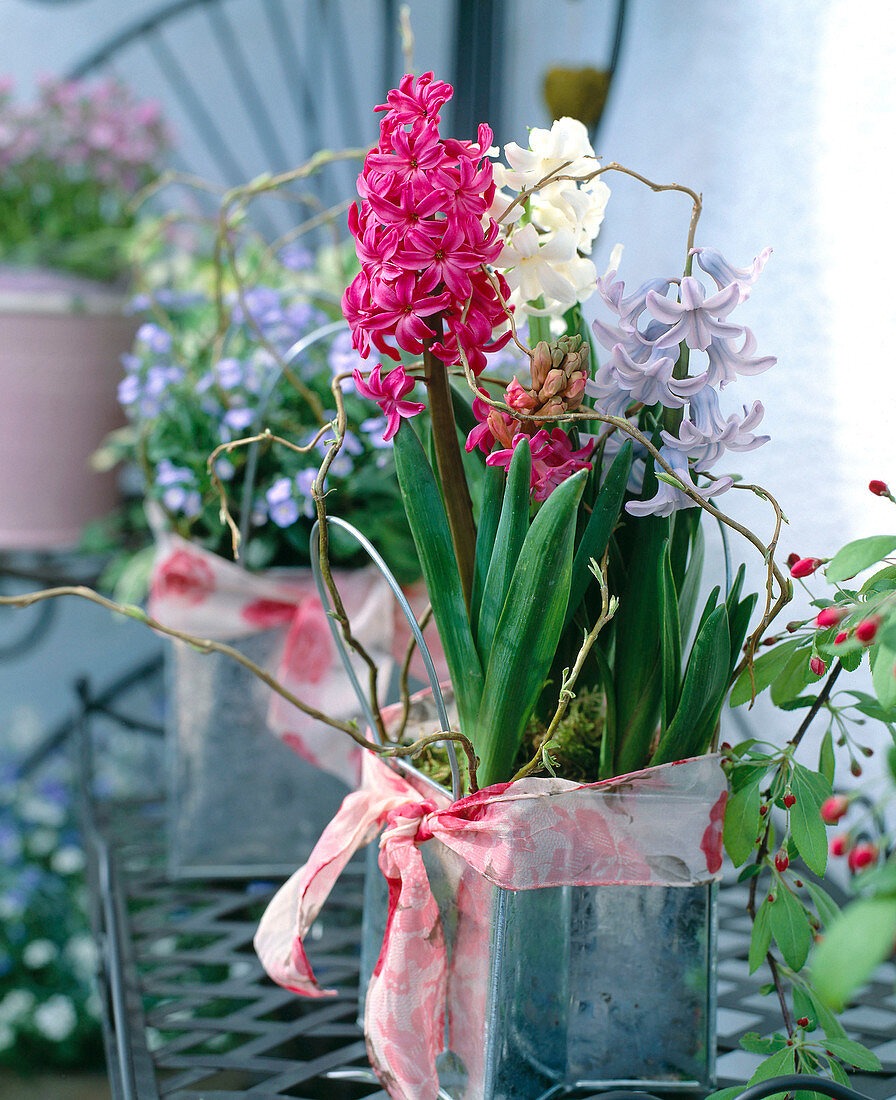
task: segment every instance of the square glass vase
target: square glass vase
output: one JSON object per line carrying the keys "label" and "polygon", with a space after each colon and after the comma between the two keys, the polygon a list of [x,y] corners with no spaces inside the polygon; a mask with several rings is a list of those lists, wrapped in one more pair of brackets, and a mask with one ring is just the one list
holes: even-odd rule
{"label": "square glass vase", "polygon": [[[176,640],[166,651],[167,720],[166,735],[168,801],[167,844],[169,873],[175,877],[285,877],[306,861],[320,833],[335,814],[349,787],[302,759],[266,727],[271,689],[230,657],[216,653],[204,654]],[[228,643],[261,667],[283,647],[286,626]]]}
{"label": "square glass vase", "polygon": [[[444,1053],[439,1058],[440,1097],[456,1100],[547,1100],[575,1094],[581,1089],[637,1088],[654,1093],[702,1097],[715,1086],[717,883],[692,886],[630,885],[569,886],[512,891],[492,885],[435,838],[421,847],[431,887],[439,906],[449,959]],[[368,853],[361,965],[361,1017],[367,983],[382,945],[388,902],[387,885],[377,865],[377,844]]]}

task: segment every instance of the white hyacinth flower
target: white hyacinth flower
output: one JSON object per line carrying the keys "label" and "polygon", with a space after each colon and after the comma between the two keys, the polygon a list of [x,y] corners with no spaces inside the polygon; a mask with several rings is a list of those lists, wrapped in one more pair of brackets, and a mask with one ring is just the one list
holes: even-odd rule
{"label": "white hyacinth flower", "polygon": [[69,998],[61,994],[55,994],[37,1008],[34,1013],[33,1019],[35,1027],[45,1036],[52,1041],[58,1042],[67,1038],[74,1029],[77,1023],[77,1016],[74,1006]]}
{"label": "white hyacinth flower", "polygon": [[[497,189],[491,212],[495,218],[503,218],[501,226],[508,243],[494,265],[503,271],[513,291],[510,302],[530,315],[557,316],[573,305],[585,301],[596,288],[596,272],[588,256],[601,225],[610,192],[601,178],[582,183],[567,178],[541,183],[548,176],[585,177],[599,166],[585,127],[579,120],[565,118],[555,121],[550,130],[534,128],[530,131],[530,148],[525,150],[515,143],[506,145],[504,151],[509,167],[497,162],[492,167]],[[519,193],[538,187],[526,200],[529,224],[522,226],[515,225],[525,210],[522,202],[510,207],[512,199],[502,187]],[[544,298],[544,308],[530,304],[538,297]]]}
{"label": "white hyacinth flower", "polygon": [[[567,228],[561,229],[543,244],[535,226],[530,223],[516,230],[496,260],[496,266],[505,270],[505,276],[512,292],[511,302],[533,315],[549,316],[564,312],[579,301],[583,301],[594,288],[596,275],[593,264],[577,255],[573,233]],[[544,308],[536,308],[529,304],[539,298],[544,299]]]}
{"label": "white hyacinth flower", "polygon": [[554,122],[550,130],[535,127],[530,130],[529,149],[524,149],[516,143],[510,143],[504,146],[504,154],[510,168],[500,173],[500,183],[496,178],[496,184],[500,187],[508,186],[519,192],[540,183],[545,177],[556,174],[582,176],[594,171],[598,166],[595,154],[588,137],[587,129],[581,121],[565,117]]}

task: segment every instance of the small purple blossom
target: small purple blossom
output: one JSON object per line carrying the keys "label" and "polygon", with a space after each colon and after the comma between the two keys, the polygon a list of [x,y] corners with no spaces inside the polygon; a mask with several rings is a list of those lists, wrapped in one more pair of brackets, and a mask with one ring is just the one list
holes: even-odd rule
{"label": "small purple blossom", "polygon": [[141,387],[139,379],[133,375],[128,375],[118,384],[117,391],[117,397],[120,404],[126,407],[136,402],[140,396],[141,392]]}
{"label": "small purple blossom", "polygon": [[725,338],[739,337],[743,332],[742,327],[725,323],[718,319],[727,316],[740,300],[740,291],[737,284],[732,284],[709,298],[705,298],[705,290],[698,280],[690,276],[681,278],[680,289],[680,302],[675,302],[652,291],[647,292],[646,307],[653,318],[670,327],[654,343],[655,348],[671,347],[684,341],[689,348],[706,350],[713,336]]}
{"label": "small purple blossom", "polygon": [[233,357],[229,357],[219,360],[214,366],[214,376],[221,387],[227,391],[240,385],[243,380],[244,374],[243,364],[237,359]]}
{"label": "small purple blossom", "polygon": [[749,268],[738,268],[730,264],[715,248],[701,247],[692,249],[692,255],[696,255],[699,266],[713,278],[719,290],[733,283],[738,285],[741,302],[750,296],[750,288],[756,281],[772,252],[771,247],[767,247],[756,257]]}
{"label": "small purple blossom", "polygon": [[162,492],[162,500],[164,505],[171,513],[179,513],[188,518],[194,518],[200,514],[202,509],[201,496],[197,489],[188,489],[182,485],[174,485]]}
{"label": "small purple blossom", "polygon": [[244,407],[232,407],[226,412],[223,418],[224,424],[231,429],[237,432],[241,432],[247,430],[252,424],[254,420],[255,414],[252,409]]}
{"label": "small purple blossom", "polygon": [[294,483],[290,477],[282,477],[277,479],[265,494],[269,514],[272,521],[280,528],[285,528],[293,525],[297,520],[300,514],[298,505],[293,495]]}
{"label": "small purple blossom", "polygon": [[293,241],[281,248],[278,254],[278,258],[281,264],[288,269],[296,272],[306,270],[313,266],[313,256],[309,249],[299,242]]}
{"label": "small purple blossom", "polygon": [[[629,501],[625,507],[627,512],[634,516],[658,515],[667,516],[680,509],[695,507],[696,503],[692,500],[680,489],[660,479],[656,495],[648,501]],[[734,482],[730,477],[720,478],[706,487],[698,487],[693,482],[687,456],[681,451],[666,447],[661,447],[659,453],[682,482],[706,500],[728,490]],[[667,475],[658,465],[657,474]]]}
{"label": "small purple blossom", "polygon": [[136,341],[144,346],[150,351],[156,354],[165,354],[170,351],[172,343],[171,333],[154,322],[146,322],[139,327],[136,336]]}

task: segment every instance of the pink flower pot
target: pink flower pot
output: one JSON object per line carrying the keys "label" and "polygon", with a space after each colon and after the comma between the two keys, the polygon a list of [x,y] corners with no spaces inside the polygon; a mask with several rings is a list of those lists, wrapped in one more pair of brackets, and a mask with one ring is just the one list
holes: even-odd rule
{"label": "pink flower pot", "polygon": [[136,321],[122,315],[123,296],[119,292],[85,279],[44,271],[0,267],[0,533],[0,549],[49,549],[74,545],[84,524],[110,510],[117,501],[116,475],[94,472],[88,461],[107,433],[125,422],[115,394],[122,372],[120,357],[132,344]]}

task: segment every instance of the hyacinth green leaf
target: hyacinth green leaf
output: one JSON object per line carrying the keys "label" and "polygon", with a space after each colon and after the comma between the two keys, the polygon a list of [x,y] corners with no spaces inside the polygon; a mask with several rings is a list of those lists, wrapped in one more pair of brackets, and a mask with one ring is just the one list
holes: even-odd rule
{"label": "hyacinth green leaf", "polygon": [[882,644],[876,647],[871,659],[872,675],[872,682],[880,704],[885,710],[889,710],[896,706],[896,675],[894,675],[894,665],[896,665],[896,651]]}
{"label": "hyacinth green leaf", "polygon": [[660,572],[661,611],[663,616],[662,629],[662,657],[663,687],[661,717],[662,724],[665,729],[678,704],[681,675],[681,641],[677,599],[672,571],[670,542],[666,541],[665,550],[659,564]]}
{"label": "hyacinth green leaf", "polygon": [[721,603],[705,620],[692,645],[678,706],[672,720],[663,733],[650,764],[659,764],[682,759],[705,752],[719,714],[728,682],[730,666],[730,633],[726,606]]}
{"label": "hyacinth green leaf", "polygon": [[877,965],[890,955],[896,934],[896,897],[861,899],[850,904],[826,930],[825,936],[814,949],[810,967],[814,989],[824,1002],[836,1011],[840,1011],[852,995],[871,975]]}
{"label": "hyacinth green leaf", "polygon": [[479,781],[482,786],[509,779],[525,727],[540,694],[558,644],[566,612],[572,568],[577,509],[588,472],[583,470],[563,482],[550,496],[535,517],[524,540],[495,634],[486,674],[478,722],[478,734],[474,741],[480,758]]}
{"label": "hyacinth green leaf", "polygon": [[432,469],[413,427],[403,421],[393,443],[396,470],[408,519],[455,692],[461,729],[470,737],[480,704],[484,677],[470,628],[448,522]]}
{"label": "hyacinth green leaf", "polygon": [[613,529],[618,521],[632,462],[632,441],[626,441],[612,463],[597,497],[587,524],[579,542],[574,559],[572,581],[565,626],[569,623],[580,605],[586,591],[593,578],[588,565],[592,558],[600,563],[606,550]]}
{"label": "hyacinth green leaf", "polygon": [[744,863],[754,849],[760,821],[760,784],[763,776],[757,776],[752,783],[730,794],[726,803],[723,825],[723,840],[726,850],[735,866],[739,866]]}
{"label": "hyacinth green leaf", "polygon": [[501,466],[487,466],[484,478],[483,500],[477,530],[471,603],[471,627],[476,631],[483,592],[495,542],[495,538],[502,506],[505,480],[505,472]]}
{"label": "hyacinth green leaf", "polygon": [[669,529],[668,519],[648,515],[637,521],[637,535],[629,559],[626,585],[615,619],[615,643],[614,668],[616,715],[616,774],[623,774],[645,766],[658,720],[662,694],[662,616],[656,612],[662,598],[659,583],[661,561]]}
{"label": "hyacinth green leaf", "polygon": [[878,562],[896,549],[896,536],[870,536],[849,543],[838,551],[825,570],[826,576],[829,581],[836,583],[853,577],[858,573]]}
{"label": "hyacinth green leaf", "polygon": [[806,961],[813,938],[806,911],[798,899],[781,885],[775,901],[769,903],[769,921],[772,934],[780,949],[786,963],[794,970],[800,970]]}
{"label": "hyacinth green leaf", "polygon": [[702,577],[705,554],[705,538],[702,527],[698,525],[695,530],[678,602],[681,642],[682,646],[686,643],[692,626]]}
{"label": "hyacinth green leaf", "polygon": [[509,466],[505,490],[491,558],[487,572],[477,626],[477,646],[483,666],[487,667],[496,627],[503,609],[514,571],[529,528],[531,469],[531,452],[528,438],[524,437],[516,446]]}
{"label": "hyacinth green leaf", "polygon": [[752,930],[748,957],[749,973],[753,973],[764,962],[770,948],[772,935],[769,920],[769,904],[767,898],[762,903],[757,911]]}
{"label": "hyacinth green leaf", "polygon": [[820,815],[821,804],[833,793],[830,782],[821,775],[799,764],[794,764],[791,780],[792,792],[796,800],[790,808],[790,825],[792,837],[804,862],[816,875],[823,876],[826,867],[828,850],[826,829]]}
{"label": "hyacinth green leaf", "polygon": [[757,695],[770,686],[781,673],[794,652],[802,643],[800,639],[790,639],[777,645],[754,660],[752,668],[754,677],[751,683],[749,668],[744,670],[734,684],[730,698],[730,706],[735,707],[751,700],[753,685]]}

